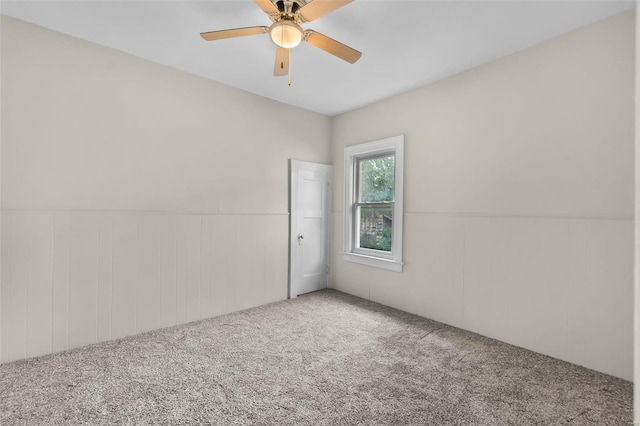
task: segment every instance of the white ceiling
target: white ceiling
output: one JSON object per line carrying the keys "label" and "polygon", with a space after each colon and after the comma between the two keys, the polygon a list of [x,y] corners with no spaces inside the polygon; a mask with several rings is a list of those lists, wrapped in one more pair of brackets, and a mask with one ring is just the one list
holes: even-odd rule
{"label": "white ceiling", "polygon": [[275,48],[267,35],[207,42],[199,37],[199,32],[258,25],[270,25],[270,20],[251,0],[211,1],[173,1],[1,0],[1,13],[230,85],[282,102],[332,116],[354,109],[488,62],[585,25],[635,7],[635,0],[469,0],[465,1],[453,0],[358,0],[303,27],[321,32],[363,52],[362,58],[353,66],[305,43],[293,50],[291,70],[292,86],[288,86],[286,77],[272,77]]}

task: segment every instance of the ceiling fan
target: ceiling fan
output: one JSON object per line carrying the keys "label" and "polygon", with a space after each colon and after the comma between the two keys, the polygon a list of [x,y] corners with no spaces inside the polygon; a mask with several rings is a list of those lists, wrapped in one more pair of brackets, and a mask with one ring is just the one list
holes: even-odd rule
{"label": "ceiling fan", "polygon": [[315,20],[355,0],[292,0],[288,1],[254,0],[257,5],[267,14],[273,23],[270,27],[264,26],[247,27],[199,33],[202,38],[209,41],[253,35],[268,34],[277,47],[274,71],[274,76],[285,76],[289,73],[291,49],[297,46],[304,41],[341,59],[353,64],[361,57],[362,53],[311,29],[304,29],[299,25]]}

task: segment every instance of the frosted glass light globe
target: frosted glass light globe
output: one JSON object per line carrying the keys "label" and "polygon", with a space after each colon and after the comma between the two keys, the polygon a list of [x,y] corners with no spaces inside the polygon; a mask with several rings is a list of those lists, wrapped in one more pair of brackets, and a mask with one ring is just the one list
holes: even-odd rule
{"label": "frosted glass light globe", "polygon": [[285,20],[281,20],[273,24],[270,29],[270,36],[272,40],[277,46],[288,49],[295,47],[301,43],[303,36],[303,29],[293,21]]}

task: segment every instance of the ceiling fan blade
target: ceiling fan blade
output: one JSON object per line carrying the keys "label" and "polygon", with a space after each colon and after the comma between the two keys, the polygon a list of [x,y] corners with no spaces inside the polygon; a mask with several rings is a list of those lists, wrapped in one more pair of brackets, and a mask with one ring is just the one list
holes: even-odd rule
{"label": "ceiling fan blade", "polygon": [[249,27],[215,31],[199,33],[204,40],[210,41],[231,38],[253,35],[265,34],[269,32],[269,27],[263,26],[257,26],[255,27]]}
{"label": "ceiling fan blade", "polygon": [[310,22],[327,14],[355,0],[313,0],[300,8],[297,13],[305,22]]}
{"label": "ceiling fan blade", "polygon": [[312,45],[331,54],[352,64],[356,62],[362,55],[362,53],[352,48],[313,30],[307,30],[305,33],[305,40]]}
{"label": "ceiling fan blade", "polygon": [[274,76],[285,76],[289,73],[290,59],[290,49],[286,49],[284,48],[278,47],[276,53],[276,58],[274,66]]}
{"label": "ceiling fan blade", "polygon": [[269,0],[254,0],[254,1],[264,12],[268,14],[272,14],[274,13],[279,14],[279,11],[277,7]]}

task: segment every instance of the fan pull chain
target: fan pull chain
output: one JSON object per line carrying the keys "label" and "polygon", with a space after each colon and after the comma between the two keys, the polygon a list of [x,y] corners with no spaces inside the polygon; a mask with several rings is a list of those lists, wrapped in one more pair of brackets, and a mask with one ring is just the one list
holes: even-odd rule
{"label": "fan pull chain", "polygon": [[291,50],[293,49],[288,49],[289,59],[288,78],[288,86],[290,86],[292,85],[291,78],[291,69],[292,65],[291,56]]}
{"label": "fan pull chain", "polygon": [[[289,65],[288,72],[288,85],[291,86],[290,72],[291,66],[291,49],[287,49],[288,55],[289,55],[288,60]],[[284,32],[285,31],[281,32],[281,46],[284,46]],[[282,58],[281,67],[282,70],[284,67],[284,58]]]}

